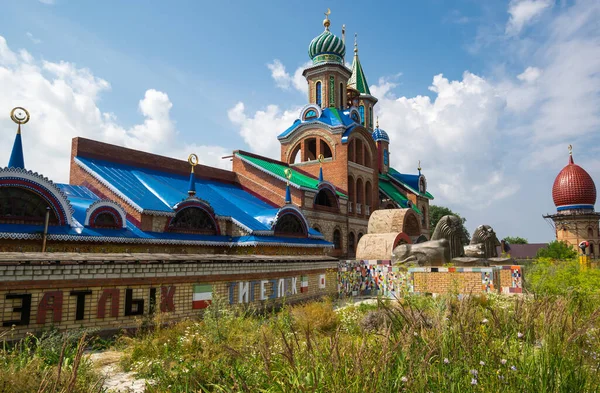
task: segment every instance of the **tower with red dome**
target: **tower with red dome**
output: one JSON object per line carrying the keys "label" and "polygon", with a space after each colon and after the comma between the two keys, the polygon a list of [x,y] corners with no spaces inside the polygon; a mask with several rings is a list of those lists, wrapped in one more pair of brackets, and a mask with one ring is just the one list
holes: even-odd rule
{"label": "tower with red dome", "polygon": [[557,210],[556,214],[544,216],[553,221],[556,232],[556,240],[564,241],[576,248],[582,241],[586,241],[590,244],[585,253],[596,258],[600,252],[600,244],[599,225],[600,213],[596,213],[594,209],[597,194],[595,184],[591,176],[580,166],[574,163],[571,146],[569,146],[569,160],[567,165],[560,171],[555,180],[552,189],[552,197]]}

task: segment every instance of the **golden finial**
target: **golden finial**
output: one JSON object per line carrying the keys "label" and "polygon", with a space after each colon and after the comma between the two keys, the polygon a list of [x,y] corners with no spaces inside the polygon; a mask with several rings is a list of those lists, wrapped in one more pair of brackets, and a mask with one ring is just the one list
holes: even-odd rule
{"label": "golden finial", "polygon": [[292,170],[290,168],[286,168],[284,171],[284,174],[287,180],[287,184],[289,185],[291,179],[293,174]]}
{"label": "golden finial", "polygon": [[328,7],[327,12],[324,13],[326,18],[325,19],[323,22],[323,24],[327,31],[328,30],[329,30],[330,23],[329,16],[331,12],[329,8]]}
{"label": "golden finial", "polygon": [[358,53],[357,44],[357,33],[355,33],[354,46],[354,53],[356,54]]}
{"label": "golden finial", "polygon": [[572,155],[572,149],[573,151],[572,145],[570,145],[568,146],[569,154]]}
{"label": "golden finial", "polygon": [[322,164],[325,158],[323,154],[319,154],[318,159],[318,160],[320,163],[322,167]]}
{"label": "golden finial", "polygon": [[10,116],[13,121],[18,124],[18,128],[17,133],[20,134],[21,132],[21,127],[20,129],[21,124],[25,124],[29,121],[30,117],[29,113],[25,108],[21,107],[16,107],[11,110]]}
{"label": "golden finial", "polygon": [[195,154],[190,154],[188,158],[188,162],[191,166],[191,173],[194,173],[194,168],[197,164],[198,166],[198,156]]}
{"label": "golden finial", "polygon": [[378,115],[376,118],[376,128],[379,129],[379,124]]}
{"label": "golden finial", "polygon": [[421,162],[422,161],[418,160],[418,171],[420,172],[422,170],[421,166]]}

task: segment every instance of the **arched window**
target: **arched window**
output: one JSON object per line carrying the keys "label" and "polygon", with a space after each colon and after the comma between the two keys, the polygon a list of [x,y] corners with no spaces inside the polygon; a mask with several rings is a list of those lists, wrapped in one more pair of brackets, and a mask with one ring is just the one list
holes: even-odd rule
{"label": "arched window", "polygon": [[372,106],[369,106],[369,127],[372,128],[373,128],[373,110]]}
{"label": "arched window", "polygon": [[419,192],[424,193],[426,192],[426,180],[424,176],[420,176],[419,181]]}
{"label": "arched window", "polygon": [[[26,189],[15,187],[0,187],[0,223],[9,224],[38,224],[43,225],[45,221],[46,211],[49,204],[39,195]],[[53,225],[57,224],[58,220],[53,210],[51,208],[49,223]]]}
{"label": "arched window", "polygon": [[371,160],[371,156],[369,152],[368,146],[365,146],[364,149],[364,166],[371,167],[372,163]]}
{"label": "arched window", "polygon": [[351,162],[355,162],[355,146],[354,139],[353,141],[352,139],[348,145],[348,160]]}
{"label": "arched window", "polygon": [[335,229],[333,233],[333,240],[334,248],[335,250],[339,250],[342,249],[341,233],[339,229]]}
{"label": "arched window", "polygon": [[594,238],[593,229],[592,227],[589,227],[587,231],[588,233],[588,240],[589,240]]}
{"label": "arched window", "polygon": [[363,156],[363,144],[361,140],[357,139],[355,141],[355,161],[357,164],[364,165]]}
{"label": "arched window", "polygon": [[348,176],[348,197],[349,201],[348,206],[348,212],[350,213],[354,213],[355,211],[355,201],[356,203],[355,196],[355,187],[354,180],[352,176]]}
{"label": "arched window", "polygon": [[365,110],[364,105],[360,105],[359,108],[360,117],[361,121],[360,120],[361,125],[365,126]]}
{"label": "arched window", "polygon": [[348,254],[353,255],[355,254],[355,246],[356,248],[355,241],[355,237],[354,233],[350,232],[348,236]]}
{"label": "arched window", "polygon": [[216,234],[216,226],[214,220],[207,211],[197,207],[186,207],[178,212],[169,224],[169,231],[202,234]]}
{"label": "arched window", "polygon": [[321,231],[319,227],[315,225],[314,227],[313,225],[313,229],[318,232],[321,233]]}
{"label": "arched window", "polygon": [[371,213],[372,201],[372,189],[371,184],[368,180],[365,184],[365,204],[367,208],[365,212],[367,215]]}
{"label": "arched window", "polygon": [[305,160],[308,161],[316,160],[317,158],[317,139],[315,138],[310,138],[305,141]]}
{"label": "arched window", "polygon": [[310,110],[306,112],[305,116],[305,120],[311,119],[316,117],[317,115],[315,111],[314,110]]}
{"label": "arched window", "polygon": [[322,140],[320,140],[320,151],[322,155],[323,153],[324,158],[330,158],[332,157],[332,153],[331,149],[326,141]]}
{"label": "arched window", "polygon": [[364,190],[363,183],[362,179],[358,178],[356,182],[356,206],[357,206],[356,210],[357,214],[363,214],[364,212],[362,207],[364,200]]}
{"label": "arched window", "polygon": [[589,253],[590,255],[594,255],[595,257],[595,253],[594,244],[592,243],[590,243],[589,249]]}
{"label": "arched window", "polygon": [[320,81],[316,83],[316,104],[321,107],[322,105],[322,86]]}
{"label": "arched window", "polygon": [[99,214],[94,220],[93,227],[98,228],[118,228],[119,226],[116,217],[112,214],[108,212],[106,212]]}
{"label": "arched window", "polygon": [[344,85],[345,84],[341,83],[339,85],[339,90],[340,104],[340,108],[344,109]]}
{"label": "arched window", "polygon": [[303,237],[307,236],[304,224],[301,219],[294,214],[289,213],[283,215],[279,217],[275,226],[274,231],[276,236],[299,237]]}
{"label": "arched window", "polygon": [[359,234],[357,236],[357,245],[358,243],[362,237],[363,235],[364,234],[359,232]]}
{"label": "arched window", "polygon": [[352,112],[351,115],[352,120],[357,123],[360,123],[360,119],[358,114],[356,112]]}
{"label": "arched window", "polygon": [[301,152],[301,145],[300,143],[292,150],[292,154],[290,156],[290,164],[300,163],[302,161]]}
{"label": "arched window", "polygon": [[331,208],[337,208],[337,203],[336,196],[330,189],[326,188],[322,188],[317,194],[315,198],[314,204],[317,206],[321,206]]}

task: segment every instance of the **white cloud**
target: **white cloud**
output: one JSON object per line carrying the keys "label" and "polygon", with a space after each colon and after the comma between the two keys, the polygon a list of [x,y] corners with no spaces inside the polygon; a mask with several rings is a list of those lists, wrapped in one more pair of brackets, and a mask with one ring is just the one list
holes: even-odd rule
{"label": "white cloud", "polygon": [[[90,70],[65,61],[58,62],[38,61],[25,50],[20,50],[18,54],[9,48],[4,38],[0,36],[0,93],[0,108],[25,107],[31,114],[31,120],[23,128],[23,138],[26,168],[42,173],[56,181],[63,182],[68,180],[71,139],[77,135],[128,147],[181,158],[192,152],[196,152],[205,164],[222,167],[229,167],[230,163],[219,158],[231,152],[219,146],[190,145],[178,140],[176,125],[170,114],[172,104],[167,94],[153,89],[148,89],[139,103],[139,110],[144,122],[128,127],[120,125],[115,115],[101,110],[98,105],[101,94],[110,90],[110,84],[105,80],[94,75]],[[7,164],[14,137],[15,125],[10,119],[6,109],[0,112],[0,145],[0,166]]]}
{"label": "white cloud", "polygon": [[525,82],[532,83],[536,81],[540,76],[542,71],[538,68],[534,67],[527,67],[525,71],[517,76],[518,79]]}
{"label": "white cloud", "polygon": [[518,35],[527,24],[534,21],[546,10],[552,7],[554,3],[554,0],[511,0],[508,10],[510,17],[505,30],[507,35]]}
{"label": "white cloud", "polygon": [[438,190],[437,197],[450,203],[482,207],[515,193],[519,189],[518,185],[502,188],[502,194],[497,191],[498,185],[506,182],[501,154],[498,147],[502,138],[502,131],[499,125],[499,120],[505,108],[506,100],[493,84],[481,77],[466,71],[461,81],[451,81],[440,74],[435,76],[429,89],[436,94],[433,99],[426,96],[406,97],[397,97],[392,93],[396,84],[381,78],[379,84],[371,87],[372,93],[380,99],[376,108],[380,125],[389,134],[392,166],[403,172],[414,173],[420,159],[430,184]]}
{"label": "white cloud", "polygon": [[279,134],[292,125],[299,115],[300,107],[290,109],[283,111],[276,105],[268,105],[266,109],[257,111],[252,115],[247,115],[245,109],[244,103],[240,102],[228,111],[228,116],[231,122],[238,126],[240,130],[240,134],[244,140],[250,147],[253,152],[279,159],[280,155],[280,144],[277,138]]}
{"label": "white cloud", "polygon": [[313,63],[308,62],[297,68],[293,75],[291,75],[287,72],[285,67],[280,60],[276,59],[271,63],[267,64],[267,66],[271,72],[271,75],[276,84],[276,86],[287,91],[291,87],[305,94],[308,92],[308,86],[306,80],[302,74],[303,70]]}
{"label": "white cloud", "polygon": [[39,44],[43,41],[42,40],[37,38],[30,32],[26,32],[26,36],[35,44]]}

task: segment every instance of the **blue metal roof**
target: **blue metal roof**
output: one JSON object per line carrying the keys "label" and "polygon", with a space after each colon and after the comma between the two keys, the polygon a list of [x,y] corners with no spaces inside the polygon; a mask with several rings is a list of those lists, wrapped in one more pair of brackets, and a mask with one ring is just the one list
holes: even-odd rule
{"label": "blue metal roof", "polygon": [[314,118],[304,121],[296,119],[292,125],[278,136],[278,139],[286,138],[302,125],[307,124],[322,124],[331,127],[341,127],[348,128],[357,124],[350,118],[350,111],[341,111],[335,108],[324,108],[319,118]]}
{"label": "blue metal roof", "polygon": [[[141,209],[163,212],[173,212],[173,206],[187,198],[189,186],[189,177],[145,168],[140,168],[106,161],[77,157],[77,159],[98,176],[103,179]],[[269,231],[279,209],[267,203],[242,189],[239,185],[215,181],[196,177],[196,196],[208,202],[217,216],[231,217],[241,225],[247,227],[251,231]],[[79,199],[74,202],[80,203]]]}

